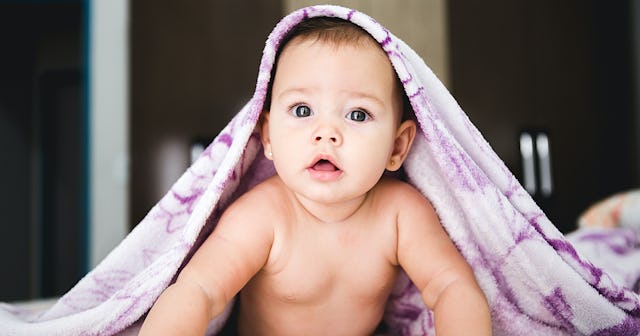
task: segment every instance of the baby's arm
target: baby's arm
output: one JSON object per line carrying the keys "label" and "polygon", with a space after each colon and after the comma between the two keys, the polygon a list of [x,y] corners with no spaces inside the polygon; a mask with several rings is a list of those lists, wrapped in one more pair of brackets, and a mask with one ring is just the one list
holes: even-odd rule
{"label": "baby's arm", "polygon": [[400,212],[398,220],[398,262],[421,292],[425,304],[434,311],[436,334],[441,335],[491,335],[492,331],[489,307],[485,297],[477,283],[470,267],[458,251],[442,227],[431,205],[420,193],[413,189],[402,194],[404,205]]}
{"label": "baby's arm", "polygon": [[254,193],[241,198],[228,208],[220,220],[216,228],[194,255],[179,275],[176,282],[164,291],[152,308],[142,327],[140,335],[203,335],[209,322],[223,311],[225,306],[262,267],[266,263],[273,239],[273,226],[262,219],[267,217],[260,210],[264,208],[265,198],[259,201],[260,197]]}

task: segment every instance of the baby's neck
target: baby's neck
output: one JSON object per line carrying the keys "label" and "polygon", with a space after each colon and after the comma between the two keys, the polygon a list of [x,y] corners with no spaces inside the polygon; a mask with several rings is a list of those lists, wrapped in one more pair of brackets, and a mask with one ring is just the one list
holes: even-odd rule
{"label": "baby's neck", "polygon": [[369,193],[367,193],[356,198],[350,200],[337,203],[326,203],[314,201],[297,194],[293,193],[292,194],[300,208],[305,214],[318,221],[324,223],[341,223],[347,221],[359,212],[368,199]]}

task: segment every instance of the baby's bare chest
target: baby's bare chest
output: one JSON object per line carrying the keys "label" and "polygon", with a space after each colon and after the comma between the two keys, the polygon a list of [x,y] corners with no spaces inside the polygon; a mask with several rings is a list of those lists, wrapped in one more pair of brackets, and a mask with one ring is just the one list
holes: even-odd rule
{"label": "baby's bare chest", "polygon": [[291,234],[288,240],[272,252],[273,254],[265,268],[253,281],[260,282],[258,287],[276,300],[289,303],[312,304],[347,301],[360,305],[378,303],[385,301],[393,285],[398,269],[393,262],[395,247],[388,233],[378,231],[354,230],[341,230],[326,232],[317,232],[313,230]]}

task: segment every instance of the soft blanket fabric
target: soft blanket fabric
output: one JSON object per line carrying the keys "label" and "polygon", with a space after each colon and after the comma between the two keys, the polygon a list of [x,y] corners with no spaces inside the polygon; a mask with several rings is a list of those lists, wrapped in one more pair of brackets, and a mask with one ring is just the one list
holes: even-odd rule
{"label": "soft blanket fabric", "polygon": [[[370,17],[346,8],[331,6],[317,6],[299,10],[285,17],[275,28],[266,42],[254,96],[144,219],[110,255],[46,312],[35,315],[8,304],[0,308],[0,324],[3,335],[111,335],[125,331],[145,314],[165,287],[173,280],[182,265],[214,227],[221,213],[237,196],[274,173],[272,163],[263,158],[260,142],[255,129],[264,101],[277,47],[284,34],[303,19],[316,16],[337,16],[363,27],[377,40],[388,55],[403,84],[416,116],[420,131],[404,168],[409,181],[431,200],[447,232],[471,266],[490,303],[495,335],[635,335],[640,333],[640,297],[580,254],[546,217],[482,137],[443,85],[413,50]],[[415,287],[402,275],[389,300],[385,318],[392,334],[423,335],[434,334],[432,314],[424,306]],[[210,324],[209,332],[214,334],[227,317],[222,316]],[[637,272],[640,262],[630,266],[629,273]]]}

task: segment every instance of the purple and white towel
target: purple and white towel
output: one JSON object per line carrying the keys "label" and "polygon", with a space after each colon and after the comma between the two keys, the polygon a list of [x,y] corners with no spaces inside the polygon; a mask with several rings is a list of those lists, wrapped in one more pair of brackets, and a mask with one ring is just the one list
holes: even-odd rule
{"label": "purple and white towel", "polygon": [[[264,101],[276,51],[283,35],[302,20],[317,16],[334,16],[348,20],[364,28],[378,41],[389,57],[403,84],[419,123],[419,133],[404,167],[409,181],[431,200],[447,232],[471,266],[489,301],[496,335],[640,335],[640,296],[632,291],[640,268],[639,235],[630,233],[607,241],[607,235],[578,236],[574,241],[586,251],[597,242],[602,242],[596,255],[637,256],[623,269],[616,269],[614,276],[592,262],[581,254],[551,223],[494,152],[443,85],[413,50],[370,17],[346,8],[331,6],[316,6],[299,10],[285,17],[268,37],[261,62],[254,96],[133,231],[93,270],[46,312],[35,314],[7,304],[0,305],[0,330],[3,335],[109,335],[130,331],[150,308],[158,296],[171,282],[186,259],[215,225],[223,209],[240,194],[274,173],[272,163],[263,157],[256,126]],[[432,314],[425,308],[415,287],[404,276],[399,278],[384,317],[392,333],[403,335],[434,335]],[[212,322],[209,331],[213,334],[224,322],[224,316]],[[614,248],[619,241],[624,241],[629,250]]]}

